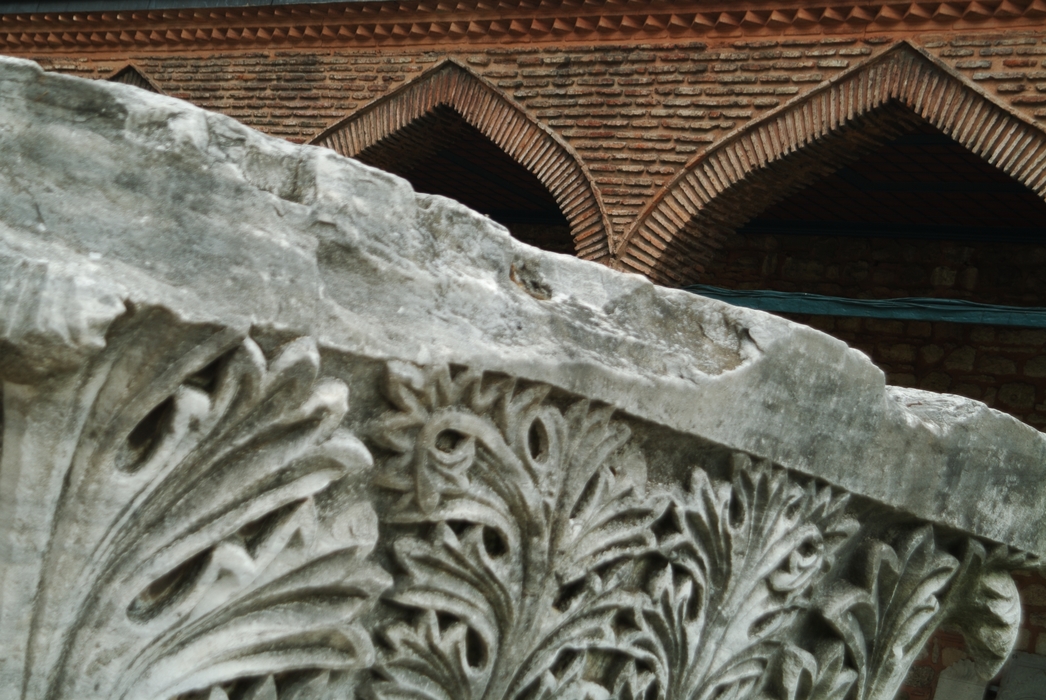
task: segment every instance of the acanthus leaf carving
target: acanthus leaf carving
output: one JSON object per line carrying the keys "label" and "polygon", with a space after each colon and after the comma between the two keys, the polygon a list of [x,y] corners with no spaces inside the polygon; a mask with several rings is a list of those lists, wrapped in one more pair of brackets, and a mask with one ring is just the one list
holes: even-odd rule
{"label": "acanthus leaf carving", "polygon": [[[377,519],[370,503],[360,503],[330,515],[319,512],[316,501],[335,481],[372,464],[367,448],[340,425],[348,407],[347,387],[341,380],[320,378],[316,345],[307,337],[290,341],[269,360],[254,341],[233,331],[199,328],[188,334],[162,313],[138,312],[80,374],[65,380],[72,420],[79,422],[75,444],[64,467],[65,476],[53,498],[54,532],[45,560],[28,646],[23,696],[46,698],[163,698],[200,690],[220,695],[222,683],[294,670],[364,668],[373,661],[373,645],[357,618],[371,608],[392,579],[366,559],[377,542]],[[33,435],[30,427],[19,438],[22,449],[48,434]],[[170,336],[180,330],[185,337],[173,342]]]}
{"label": "acanthus leaf carving", "polygon": [[998,546],[990,550],[974,538],[963,538],[961,559],[940,543],[940,536],[930,524],[904,529],[885,540],[871,536],[862,544],[850,566],[850,574],[836,581],[827,589],[818,604],[820,613],[843,641],[858,673],[855,700],[892,700],[911,665],[938,626],[949,619],[962,629],[971,653],[975,654],[978,670],[987,680],[998,670],[1015,643],[1020,619],[1020,607],[1016,586],[1009,572],[1028,558]]}
{"label": "acanthus leaf carving", "polygon": [[856,683],[858,700],[884,698],[899,686],[911,663],[934,628],[928,623],[941,610],[938,595],[943,593],[960,564],[954,557],[938,549],[932,527],[925,526],[904,535],[895,546],[873,538],[864,544],[854,566],[854,581],[842,580],[835,583],[822,605],[823,617],[842,638],[857,667],[858,677]]}
{"label": "acanthus leaf carving", "polygon": [[[380,699],[890,700],[933,629],[947,619],[962,625],[984,673],[996,667],[1012,645],[1020,610],[1009,570],[1024,562],[1020,554],[902,520],[887,528],[860,525],[846,493],[738,452],[727,467],[694,461],[686,487],[652,480],[627,418],[606,405],[557,393],[549,386],[462,368],[388,364],[386,395],[393,409],[370,421],[364,432],[382,454],[374,474],[383,522],[369,499],[325,509],[323,498],[335,482],[373,466],[369,449],[343,426],[348,406],[347,385],[319,374],[319,354],[311,339],[295,339],[268,353],[243,333],[205,328],[167,345],[163,324],[148,316],[128,323],[66,388],[77,437],[54,503],[55,540],[74,544],[47,552],[27,660],[26,697],[191,698],[195,700],[279,700],[353,695]],[[76,586],[58,591],[50,583],[72,578]]]}
{"label": "acanthus leaf carving", "polygon": [[1021,619],[1021,603],[1017,587],[1010,571],[1036,565],[1036,559],[1023,552],[1017,552],[1004,545],[986,546],[973,538],[967,538],[961,573],[947,600],[946,621],[955,625],[962,631],[977,674],[986,681],[994,677],[1008,658],[1016,643]]}
{"label": "acanthus leaf carving", "polygon": [[765,671],[799,615],[807,608],[809,592],[830,568],[836,549],[856,531],[856,524],[845,512],[846,500],[811,482],[800,486],[784,471],[739,454],[734,459],[732,482],[713,483],[702,469],[694,470],[689,490],[676,498],[672,506],[672,535],[664,539],[661,549],[666,562],[650,589],[651,606],[643,614],[657,637],[663,671],[659,697],[696,699],[749,696],[758,689]]}
{"label": "acanthus leaf carving", "polygon": [[[389,599],[417,612],[414,621],[395,624],[383,633],[394,651],[376,667],[385,680],[372,688],[377,697],[461,698],[543,696],[565,692],[554,668],[572,668],[574,657],[592,649],[615,646],[613,623],[621,608],[611,602],[623,577],[618,565],[656,546],[650,528],[657,506],[644,495],[645,467],[637,451],[624,449],[628,429],[611,420],[613,410],[578,400],[563,411],[547,401],[548,386],[520,387],[511,379],[488,381],[473,371],[453,374],[445,367],[430,374],[409,366],[392,367],[389,396],[398,409],[377,422],[372,432],[377,442],[394,452],[379,483],[403,494],[390,521],[427,525],[428,536],[405,535],[394,541],[395,558],[408,574]],[[580,679],[565,684],[576,689]]]}
{"label": "acanthus leaf carving", "polygon": [[[737,455],[731,482],[713,482],[702,468],[695,468],[689,490],[648,489],[645,461],[629,442],[628,427],[607,407],[549,399],[549,389],[442,367],[431,370],[404,365],[391,368],[387,393],[396,409],[375,422],[369,434],[390,453],[379,473],[378,484],[400,494],[388,523],[405,527],[392,544],[403,574],[389,599],[412,613],[381,632],[390,651],[379,660],[373,695],[380,698],[548,698],[565,697],[678,698],[749,697],[765,684],[763,679],[800,615],[809,608],[811,591],[831,567],[836,550],[854,534],[857,523],[846,513],[847,498],[809,480],[799,483],[783,470]],[[848,689],[856,674],[845,669],[839,645],[820,661],[840,679],[831,687]]]}
{"label": "acanthus leaf carving", "polygon": [[767,691],[760,698],[774,698],[778,700],[846,700],[859,675],[847,662],[845,645],[838,639],[822,639],[815,644],[816,650],[812,653],[789,643],[784,645],[770,668]]}

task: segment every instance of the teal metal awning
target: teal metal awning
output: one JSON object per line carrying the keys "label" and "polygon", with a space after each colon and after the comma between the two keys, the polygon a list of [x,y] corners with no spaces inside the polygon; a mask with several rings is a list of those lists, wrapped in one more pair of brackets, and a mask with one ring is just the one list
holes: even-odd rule
{"label": "teal metal awning", "polygon": [[860,299],[767,290],[732,290],[705,285],[692,285],[683,288],[688,291],[738,306],[772,312],[800,314],[928,321],[942,321],[956,323],[1046,328],[1046,307],[1021,307],[985,304],[953,299],[923,298]]}

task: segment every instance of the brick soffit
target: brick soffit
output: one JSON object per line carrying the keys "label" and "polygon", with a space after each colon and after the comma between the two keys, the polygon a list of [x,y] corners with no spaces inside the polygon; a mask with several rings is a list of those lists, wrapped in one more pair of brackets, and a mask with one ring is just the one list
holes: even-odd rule
{"label": "brick soffit", "polygon": [[612,247],[610,222],[598,192],[592,185],[592,178],[574,149],[552,130],[532,118],[506,94],[453,60],[446,60],[402,86],[334,124],[313,139],[309,143],[330,148],[343,155],[353,157],[440,106],[451,108],[522,166],[537,177],[553,196],[570,225],[575,249],[580,258],[609,262]]}
{"label": "brick soffit", "polygon": [[957,0],[950,2],[855,2],[851,0],[760,0],[756,2],[643,0],[416,0],[401,2],[373,2],[221,9],[0,14],[0,51],[11,53],[57,52],[180,51],[310,47],[333,47],[593,41],[677,40],[714,37],[866,33],[870,32],[961,31],[990,27],[1037,27],[1046,19],[1046,0]]}
{"label": "brick soffit", "polygon": [[674,285],[693,283],[719,242],[738,227],[770,205],[903,131],[905,121],[924,120],[1046,199],[1046,132],[1008,109],[926,52],[905,41],[739,130],[690,162],[659,192],[620,241],[615,258],[622,269],[642,273],[661,283]]}

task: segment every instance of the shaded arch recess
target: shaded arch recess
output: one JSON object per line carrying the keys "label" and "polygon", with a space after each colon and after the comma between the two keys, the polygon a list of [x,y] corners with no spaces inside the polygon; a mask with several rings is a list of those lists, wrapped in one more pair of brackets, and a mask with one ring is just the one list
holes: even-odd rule
{"label": "shaded arch recess", "polygon": [[127,64],[108,77],[106,80],[131,85],[135,87],[159,94],[164,94],[163,90],[139,68],[133,64]]}
{"label": "shaded arch recess", "polygon": [[685,167],[647,208],[619,244],[619,259],[622,269],[639,272],[662,284],[679,285],[694,282],[724,238],[762,210],[916,127],[925,121],[1042,197],[1046,196],[1046,133],[998,104],[930,57],[905,42],[743,129]]}
{"label": "shaded arch recess", "polygon": [[591,177],[572,148],[553,132],[529,117],[522,109],[499,91],[454,62],[446,62],[330,127],[312,140],[313,144],[327,147],[350,158],[404,129],[414,122],[442,108],[450,108],[539,180],[552,195],[569,224],[576,254],[585,259],[608,262],[611,254],[610,227],[603,205],[591,182]]}

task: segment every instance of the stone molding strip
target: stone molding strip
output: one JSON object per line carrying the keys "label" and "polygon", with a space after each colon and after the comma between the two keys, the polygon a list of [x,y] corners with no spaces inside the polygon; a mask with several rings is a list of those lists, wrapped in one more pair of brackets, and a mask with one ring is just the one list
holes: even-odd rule
{"label": "stone molding strip", "polygon": [[440,106],[449,107],[535,176],[549,190],[569,223],[578,257],[590,260],[608,260],[611,252],[610,223],[598,192],[592,185],[592,177],[573,148],[554,132],[533,119],[509,97],[456,62],[446,60],[409,83],[334,124],[312,140],[312,144],[327,147],[345,156],[353,157]]}
{"label": "stone molding strip", "polygon": [[745,127],[684,167],[649,204],[620,243],[619,260],[622,269],[640,272],[659,282],[672,285],[694,283],[719,241],[766,207],[902,132],[907,121],[923,119],[1040,195],[1046,197],[1046,133],[995,102],[990,97],[911,44],[904,42]]}
{"label": "stone molding strip", "polygon": [[993,26],[1036,26],[1046,15],[1046,0],[976,0],[922,3],[871,3],[842,2],[786,5],[765,2],[741,11],[724,2],[719,8],[705,3],[657,0],[585,2],[551,1],[533,5],[516,0],[494,3],[480,0],[457,2],[384,2],[275,7],[153,11],[10,14],[0,15],[0,50],[10,53],[47,51],[187,50],[309,46],[350,46],[588,41],[732,36],[930,30],[967,30]]}

